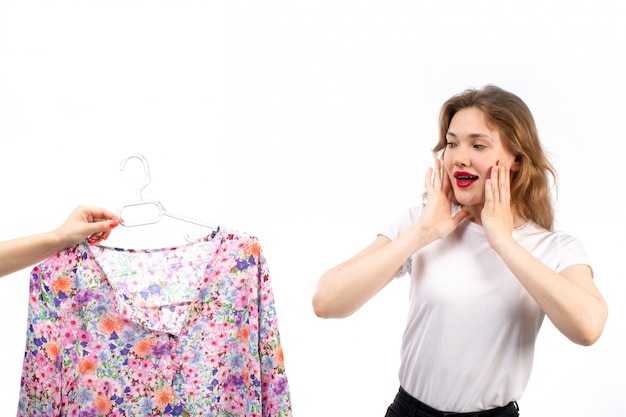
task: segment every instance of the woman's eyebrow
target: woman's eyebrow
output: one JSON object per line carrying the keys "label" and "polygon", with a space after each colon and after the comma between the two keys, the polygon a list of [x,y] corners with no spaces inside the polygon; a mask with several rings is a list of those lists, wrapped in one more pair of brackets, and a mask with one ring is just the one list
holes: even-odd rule
{"label": "woman's eyebrow", "polygon": [[[494,140],[493,137],[487,134],[481,133],[472,133],[468,135],[469,137],[474,139],[479,138],[483,138],[488,139],[492,141]],[[449,131],[446,133],[446,137],[450,136],[456,138],[457,138],[457,135],[453,132]]]}

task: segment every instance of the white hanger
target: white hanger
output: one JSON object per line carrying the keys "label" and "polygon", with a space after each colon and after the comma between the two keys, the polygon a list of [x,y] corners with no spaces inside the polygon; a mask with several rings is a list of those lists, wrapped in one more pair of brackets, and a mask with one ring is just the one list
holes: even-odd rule
{"label": "white hanger", "polygon": [[[117,211],[117,216],[120,220],[120,225],[127,227],[132,227],[157,223],[165,216],[175,219],[191,223],[209,228],[216,232],[219,230],[219,226],[202,221],[179,215],[174,214],[165,209],[161,202],[157,200],[144,200],[142,197],[142,191],[151,181],[150,171],[147,159],[143,155],[137,154],[133,154],[122,160],[120,170],[124,171],[127,161],[133,158],[139,159],[143,165],[145,180],[144,184],[136,189],[137,200],[123,204]],[[124,209],[134,206],[146,206],[148,205],[154,206],[157,210],[157,214],[155,218],[131,224],[128,224],[123,221],[122,213]],[[185,233],[185,238],[189,241],[194,241],[198,239],[192,239]]]}

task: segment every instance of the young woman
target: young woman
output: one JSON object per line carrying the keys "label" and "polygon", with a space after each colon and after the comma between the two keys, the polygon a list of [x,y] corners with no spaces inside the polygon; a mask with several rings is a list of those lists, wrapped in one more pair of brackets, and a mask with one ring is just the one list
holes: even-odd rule
{"label": "young woman", "polygon": [[4,276],[37,263],[67,247],[74,245],[89,237],[91,243],[96,243],[108,237],[112,229],[119,224],[115,219],[115,213],[96,207],[88,207],[78,206],[64,223],[57,229],[47,232],[19,238],[0,243],[0,277]]}
{"label": "young woman", "polygon": [[608,312],[606,303],[593,282],[591,269],[585,250],[577,239],[553,229],[553,211],[550,193],[550,179],[556,176],[544,153],[531,112],[519,97],[496,86],[487,86],[479,90],[471,89],[449,99],[441,108],[439,141],[433,150],[438,157],[426,176],[424,203],[408,210],[357,255],[324,273],[319,280],[313,303],[316,314],[324,318],[349,316],[395,278],[408,273],[411,277],[409,315],[401,347],[400,390],[387,412],[387,417],[462,415],[481,416],[518,416],[517,400],[521,397],[530,375],[536,337],[545,314],[575,344],[592,345],[603,331]]}

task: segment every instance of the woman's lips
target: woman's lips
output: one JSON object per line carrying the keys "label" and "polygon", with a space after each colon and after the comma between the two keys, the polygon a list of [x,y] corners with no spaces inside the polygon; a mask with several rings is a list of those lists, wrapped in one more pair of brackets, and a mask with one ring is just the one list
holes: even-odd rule
{"label": "woman's lips", "polygon": [[467,172],[461,172],[459,171],[454,173],[454,176],[456,181],[456,185],[461,188],[465,188],[470,186],[478,180],[478,176],[472,174]]}

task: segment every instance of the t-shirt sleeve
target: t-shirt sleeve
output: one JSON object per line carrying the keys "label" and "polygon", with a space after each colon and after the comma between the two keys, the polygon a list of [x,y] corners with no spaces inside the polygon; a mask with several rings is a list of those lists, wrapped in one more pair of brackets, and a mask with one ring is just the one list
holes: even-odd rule
{"label": "t-shirt sleeve", "polygon": [[[423,206],[415,206],[410,208],[400,215],[393,221],[384,228],[382,230],[379,234],[388,238],[393,241],[417,220]],[[411,272],[412,264],[412,255],[403,262],[403,263],[396,277],[399,278]]]}
{"label": "t-shirt sleeve", "polygon": [[556,268],[556,272],[558,273],[570,266],[578,264],[588,265],[591,269],[591,263],[587,253],[582,244],[577,238],[566,234],[561,234],[559,244],[561,251],[560,259]]}

